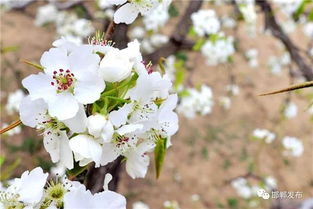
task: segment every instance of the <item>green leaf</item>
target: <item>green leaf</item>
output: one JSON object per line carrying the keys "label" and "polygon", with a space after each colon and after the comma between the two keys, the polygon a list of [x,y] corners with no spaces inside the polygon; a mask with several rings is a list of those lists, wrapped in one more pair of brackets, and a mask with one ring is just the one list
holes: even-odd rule
{"label": "green leaf", "polygon": [[200,50],[204,44],[205,42],[205,40],[203,39],[198,39],[192,49],[195,51],[200,51]]}
{"label": "green leaf", "polygon": [[82,167],[78,165],[80,164],[76,162],[74,164],[74,168],[70,170],[68,170],[67,169],[66,174],[70,180],[71,179],[72,179],[80,174],[88,168],[88,165]]}
{"label": "green leaf", "polygon": [[161,138],[157,140],[156,145],[154,152],[155,162],[156,174],[156,178],[159,178],[161,170],[163,165],[166,152],[166,148],[167,138]]}
{"label": "green leaf", "polygon": [[23,60],[21,61],[39,70],[44,70],[44,67],[40,65],[26,60]]}
{"label": "green leaf", "polygon": [[0,181],[3,181],[7,179],[11,178],[12,174],[13,174],[15,169],[20,165],[21,161],[21,159],[17,159],[12,163],[5,169],[1,169]]}
{"label": "green leaf", "polygon": [[169,6],[168,12],[171,18],[172,17],[177,17],[179,14],[179,12],[173,3]]}
{"label": "green leaf", "polygon": [[238,201],[234,198],[228,198],[227,202],[229,207],[229,208],[234,209],[238,208]]}
{"label": "green leaf", "polygon": [[14,52],[18,50],[20,48],[17,46],[7,46],[9,47],[5,47],[1,48],[0,53],[1,51],[1,54],[9,53],[10,52]]}
{"label": "green leaf", "polygon": [[0,167],[4,164],[5,160],[5,157],[4,156],[0,156]]}
{"label": "green leaf", "polygon": [[293,14],[292,17],[293,15],[294,20],[298,20],[302,13],[303,15],[305,8],[305,7],[308,1],[306,0],[302,0],[302,1],[301,3]]}

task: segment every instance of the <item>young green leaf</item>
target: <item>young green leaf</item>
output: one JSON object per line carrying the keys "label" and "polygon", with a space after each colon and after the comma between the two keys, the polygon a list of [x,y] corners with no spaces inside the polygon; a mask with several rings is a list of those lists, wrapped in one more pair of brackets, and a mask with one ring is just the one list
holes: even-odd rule
{"label": "young green leaf", "polygon": [[154,151],[155,161],[156,174],[156,178],[159,178],[161,170],[163,165],[166,152],[166,148],[167,138],[161,138],[156,142],[156,146]]}

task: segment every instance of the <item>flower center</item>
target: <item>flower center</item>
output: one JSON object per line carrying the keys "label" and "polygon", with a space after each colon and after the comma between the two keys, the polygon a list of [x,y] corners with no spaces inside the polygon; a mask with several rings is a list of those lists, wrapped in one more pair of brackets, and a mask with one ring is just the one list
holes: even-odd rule
{"label": "flower center", "polygon": [[57,88],[57,92],[60,93],[66,91],[71,91],[69,92],[73,93],[74,84],[76,80],[73,73],[68,69],[67,70],[61,69],[57,70],[59,71],[54,71],[53,74],[53,78],[55,81],[50,83],[52,86],[56,86]]}
{"label": "flower center", "polygon": [[116,135],[114,138],[114,143],[116,148],[115,150],[116,152],[122,154],[120,153],[125,153],[128,149],[136,145],[136,143],[135,136],[129,136],[131,137],[126,136]]}

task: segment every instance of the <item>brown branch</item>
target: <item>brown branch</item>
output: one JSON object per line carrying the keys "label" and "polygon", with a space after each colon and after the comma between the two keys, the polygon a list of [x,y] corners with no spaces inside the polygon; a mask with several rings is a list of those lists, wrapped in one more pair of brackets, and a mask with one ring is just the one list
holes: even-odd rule
{"label": "brown branch", "polygon": [[294,44],[291,40],[284,32],[281,27],[278,23],[274,15],[274,11],[272,9],[270,4],[265,0],[258,0],[255,4],[259,5],[262,10],[264,14],[265,22],[265,28],[270,30],[274,36],[282,42],[288,51],[292,59],[298,67],[302,74],[308,81],[313,80],[313,72],[312,68],[308,65],[300,54],[299,50]]}
{"label": "brown branch", "polygon": [[167,57],[172,54],[176,53],[177,51],[186,49],[190,49],[194,46],[194,42],[186,39],[189,29],[192,23],[190,18],[191,14],[197,11],[201,8],[203,1],[201,0],[194,0],[189,2],[189,4],[184,14],[176,26],[175,30],[174,30],[172,35],[171,35],[168,43],[162,47],[158,49],[152,53],[144,56],[144,60],[149,61],[153,63],[157,63],[160,58],[163,57]]}
{"label": "brown branch", "polygon": [[119,157],[114,161],[105,166],[103,166],[96,168],[94,166],[90,166],[90,168],[87,173],[86,178],[85,184],[87,189],[88,189],[93,193],[95,193],[103,191],[103,186],[105,175],[109,172],[113,177],[112,181],[109,184],[109,190],[114,191],[116,191],[118,186],[119,178],[119,174],[121,170],[121,165],[122,157]]}
{"label": "brown branch", "polygon": [[114,31],[115,24],[113,20],[111,20],[108,27],[107,28],[107,29],[104,36],[104,40],[106,40],[110,39]]}

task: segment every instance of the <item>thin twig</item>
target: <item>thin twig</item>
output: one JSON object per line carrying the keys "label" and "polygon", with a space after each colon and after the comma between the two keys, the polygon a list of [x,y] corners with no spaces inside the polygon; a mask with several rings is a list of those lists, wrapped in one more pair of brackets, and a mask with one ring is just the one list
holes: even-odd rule
{"label": "thin twig", "polygon": [[16,120],[18,121],[14,121],[13,123],[6,127],[0,130],[0,134],[2,134],[18,126],[22,123],[21,120]]}

